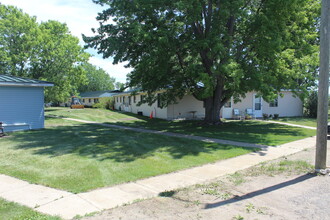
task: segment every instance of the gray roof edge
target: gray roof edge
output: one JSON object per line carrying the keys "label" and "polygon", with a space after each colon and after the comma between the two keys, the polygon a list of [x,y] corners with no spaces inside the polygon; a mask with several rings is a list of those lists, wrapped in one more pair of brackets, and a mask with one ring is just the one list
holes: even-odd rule
{"label": "gray roof edge", "polygon": [[32,87],[49,87],[54,86],[54,83],[45,83],[47,82],[43,83],[16,83],[4,82],[0,82],[0,86],[16,86],[27,87],[25,86]]}

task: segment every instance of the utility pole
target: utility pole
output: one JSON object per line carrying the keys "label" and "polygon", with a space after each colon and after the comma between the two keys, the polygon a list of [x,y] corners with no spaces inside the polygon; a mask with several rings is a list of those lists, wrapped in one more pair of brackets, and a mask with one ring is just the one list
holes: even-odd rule
{"label": "utility pole", "polygon": [[317,122],[317,129],[316,150],[315,167],[316,171],[320,171],[322,169],[326,169],[327,149],[327,135],[328,113],[328,104],[329,70],[329,64],[330,56],[329,58],[330,48],[330,0],[322,0],[321,22],[320,33],[320,65],[319,80],[318,99]]}

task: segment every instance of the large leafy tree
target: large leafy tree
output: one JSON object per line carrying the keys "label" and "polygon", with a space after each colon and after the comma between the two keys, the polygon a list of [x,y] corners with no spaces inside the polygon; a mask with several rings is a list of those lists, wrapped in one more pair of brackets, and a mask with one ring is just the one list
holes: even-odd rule
{"label": "large leafy tree", "polygon": [[114,63],[128,61],[128,66],[135,68],[129,75],[129,85],[140,87],[148,93],[147,103],[155,101],[155,92],[161,90],[166,91],[160,95],[165,105],[178,99],[188,92],[192,94],[199,100],[205,101],[205,118],[207,122],[218,123],[222,106],[233,96],[236,101],[248,91],[256,91],[267,100],[271,100],[283,89],[293,89],[303,94],[309,84],[314,82],[315,71],[317,62],[317,29],[319,9],[319,0],[313,0],[164,0],[137,0],[131,1],[109,0],[92,0],[96,3],[110,6],[96,17],[100,22],[100,27],[95,31],[96,35],[91,37],[83,36],[87,46],[96,48],[105,58],[114,56]]}
{"label": "large leafy tree", "polygon": [[48,21],[40,24],[36,22],[36,18],[32,17],[13,6],[0,5],[0,68],[1,74],[7,74],[17,76],[26,77],[54,82],[55,86],[50,88],[46,88],[46,101],[60,102],[66,100],[70,95],[75,93],[79,85],[86,82],[85,71],[81,67],[81,63],[86,62],[89,56],[79,44],[79,39],[71,35],[67,26],[57,21]]}
{"label": "large leafy tree", "polygon": [[99,68],[89,63],[83,63],[82,67],[86,73],[87,80],[86,84],[80,86],[78,90],[79,92],[96,91],[109,90],[113,90],[115,87],[115,78],[111,77],[110,76],[106,71],[101,68]]}

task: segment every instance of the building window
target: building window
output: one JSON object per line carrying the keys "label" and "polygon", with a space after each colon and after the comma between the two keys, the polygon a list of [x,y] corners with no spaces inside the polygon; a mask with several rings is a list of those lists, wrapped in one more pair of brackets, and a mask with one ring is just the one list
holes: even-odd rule
{"label": "building window", "polygon": [[122,97],[120,97],[120,104],[122,101]]}
{"label": "building window", "polygon": [[123,103],[125,103],[125,96],[123,96]]}
{"label": "building window", "polygon": [[85,99],[83,99],[83,103],[85,103]]}
{"label": "building window", "polygon": [[119,102],[118,97],[116,97],[117,101],[117,104]]}
{"label": "building window", "polygon": [[278,98],[275,99],[269,103],[269,107],[278,107]]}
{"label": "building window", "polygon": [[231,101],[229,101],[225,103],[224,106],[226,108],[231,108]]}
{"label": "building window", "polygon": [[94,99],[94,103],[98,103],[98,99]]}
{"label": "building window", "polygon": [[136,95],[134,95],[133,100],[134,103],[136,103]]}
{"label": "building window", "polygon": [[131,96],[129,96],[128,99],[129,105],[131,105]]}
{"label": "building window", "polygon": [[143,101],[144,99],[144,95],[140,95],[140,101]]}
{"label": "building window", "polygon": [[91,99],[89,99],[89,103],[91,103]]}

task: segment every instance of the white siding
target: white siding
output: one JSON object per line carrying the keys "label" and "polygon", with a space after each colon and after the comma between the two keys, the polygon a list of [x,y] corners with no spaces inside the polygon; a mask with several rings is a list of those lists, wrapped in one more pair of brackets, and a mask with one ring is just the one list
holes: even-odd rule
{"label": "white siding", "polygon": [[[138,102],[140,102],[141,98],[141,94],[135,95],[136,99],[136,101],[134,104],[134,96],[131,96],[131,103],[129,103],[129,100],[130,94],[123,94],[121,95],[115,96],[115,109],[127,112],[131,112],[137,114],[141,111],[144,116],[150,116],[151,112],[153,113],[153,117],[158,118],[164,119],[168,119],[167,116],[167,109],[166,107],[162,108],[158,108],[157,105],[157,101],[150,106],[147,104],[143,104],[139,106],[137,106]],[[118,101],[117,103],[117,99],[118,97]]]}
{"label": "white siding", "polygon": [[[131,104],[128,103],[129,94],[122,94],[115,97],[115,109],[135,113],[142,112],[144,116],[149,116],[152,111],[153,113],[153,117],[171,120],[176,119],[182,118],[191,119],[193,115],[191,111],[195,111],[194,116],[196,118],[205,118],[205,110],[203,106],[203,102],[197,100],[191,95],[187,95],[182,98],[177,104],[172,104],[165,108],[161,109],[157,107],[157,102],[150,106],[147,104],[143,104],[140,106],[135,105],[140,101],[141,94],[136,95],[136,103],[134,103],[134,99],[132,95],[131,100]],[[262,101],[262,113],[273,114],[279,114],[280,117],[285,116],[302,116],[303,111],[303,107],[302,102],[298,97],[293,97],[291,92],[283,92],[285,97],[281,98],[279,97],[278,103],[278,107],[269,107],[269,103]],[[222,108],[221,113],[222,118],[233,118],[232,113],[233,109],[239,109],[242,114],[244,114],[247,108],[253,109],[253,98],[254,92],[247,93],[245,98],[242,98],[240,102],[236,103],[232,101],[231,108]],[[123,101],[123,97],[125,97],[125,104]]]}
{"label": "white siding", "polygon": [[177,104],[172,104],[167,107],[167,111],[168,119],[175,119],[182,118],[191,119],[193,115],[190,111],[196,111],[193,116],[196,118],[204,118],[205,116],[205,110],[203,106],[203,102],[196,99],[191,95],[186,95],[180,100],[179,100]]}
{"label": "white siding", "polygon": [[[236,103],[232,102],[232,109],[238,109],[241,113],[243,116],[245,113],[247,108],[253,109],[253,94],[254,93],[250,92],[246,94],[245,98],[242,98],[241,96],[241,101]],[[224,115],[224,118],[233,118],[233,112],[231,112],[231,116],[230,114],[225,115],[227,116]],[[228,116],[230,115],[230,117],[225,117]]]}
{"label": "white siding", "polygon": [[298,97],[293,97],[293,93],[288,91],[289,92],[281,92],[285,95],[282,97],[278,96],[278,107],[270,107],[268,103],[264,101],[263,106],[263,113],[270,114],[279,114],[279,117],[285,117],[302,116],[303,114],[303,104],[300,98]]}
{"label": "white siding", "polygon": [[[25,123],[29,125],[31,129],[38,129],[44,127],[44,87],[22,87],[4,86],[0,86],[0,120],[5,124]],[[10,127],[5,127],[5,131],[24,130],[28,129],[28,126],[14,126]]]}

